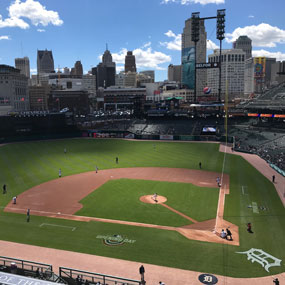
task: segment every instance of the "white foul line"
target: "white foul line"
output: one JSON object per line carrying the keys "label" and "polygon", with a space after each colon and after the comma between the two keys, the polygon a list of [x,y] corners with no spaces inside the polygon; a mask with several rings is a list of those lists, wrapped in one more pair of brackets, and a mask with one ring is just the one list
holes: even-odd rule
{"label": "white foul line", "polygon": [[47,226],[53,226],[57,227],[70,228],[73,230],[71,231],[75,231],[76,229],[76,227],[66,226],[54,224],[44,223],[43,223],[38,227]]}

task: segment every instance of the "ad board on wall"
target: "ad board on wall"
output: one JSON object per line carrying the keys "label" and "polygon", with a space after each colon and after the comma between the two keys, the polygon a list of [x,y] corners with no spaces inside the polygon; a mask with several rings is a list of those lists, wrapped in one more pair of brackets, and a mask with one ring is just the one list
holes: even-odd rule
{"label": "ad board on wall", "polygon": [[160,135],[160,140],[173,140],[173,135]]}
{"label": "ad board on wall", "polygon": [[195,47],[188,47],[190,48],[186,48],[182,49],[182,73],[183,77],[182,79],[182,83],[190,89],[194,89],[195,71]]}
{"label": "ad board on wall", "polygon": [[266,59],[265,57],[255,57],[254,60],[254,77],[257,78],[263,78],[265,75]]}

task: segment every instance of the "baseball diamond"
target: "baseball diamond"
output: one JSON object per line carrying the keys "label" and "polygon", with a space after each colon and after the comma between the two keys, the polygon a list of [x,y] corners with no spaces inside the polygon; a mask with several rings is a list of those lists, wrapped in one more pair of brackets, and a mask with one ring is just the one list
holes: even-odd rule
{"label": "baseball diamond", "polygon": [[[220,282],[222,276],[239,278],[272,276],[284,272],[285,247],[284,234],[284,207],[280,198],[284,179],[276,173],[276,181],[274,185],[271,181],[271,169],[256,169],[254,158],[241,157],[226,147],[216,143],[164,142],[156,142],[155,150],[151,141],[137,141],[106,139],[69,139],[65,140],[29,142],[4,145],[0,148],[0,181],[4,181],[8,186],[8,192],[2,195],[0,204],[1,208],[0,222],[2,230],[1,240],[104,257],[108,257],[148,264],[164,266],[194,272],[206,272],[217,275]],[[281,260],[280,265],[273,265],[263,260],[269,270],[268,273],[259,262],[250,262],[245,255],[236,252],[250,252],[251,248],[260,249],[268,255]],[[220,238],[220,232],[229,228],[233,240]],[[126,242],[120,242],[120,246],[110,246],[114,237],[123,237]],[[26,221],[26,210],[30,208],[30,222]],[[247,231],[247,223],[252,225],[252,234]],[[17,196],[17,203],[13,205],[13,196]],[[41,261],[41,256],[34,256],[35,260]],[[107,242],[97,237],[108,237]],[[253,211],[252,204],[259,210]],[[57,176],[61,168],[61,178]],[[67,153],[62,152],[64,148],[68,149]],[[184,284],[177,279],[177,284]]]}

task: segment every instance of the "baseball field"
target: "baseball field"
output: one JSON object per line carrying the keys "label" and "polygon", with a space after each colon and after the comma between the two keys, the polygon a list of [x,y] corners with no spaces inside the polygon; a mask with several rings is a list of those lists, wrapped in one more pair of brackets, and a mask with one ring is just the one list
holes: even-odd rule
{"label": "baseball field", "polygon": [[[41,246],[159,265],[235,277],[257,277],[277,274],[284,272],[285,249],[285,210],[272,182],[265,177],[240,156],[219,152],[219,144],[210,143],[162,142],[133,141],[105,139],[69,139],[67,140],[28,142],[0,146],[0,185],[7,184],[7,193],[3,195],[1,188],[0,217],[1,240]],[[224,241],[212,231],[220,229],[216,219],[222,207],[224,225],[230,226],[233,234],[233,241]],[[220,191],[216,181],[217,176],[222,179],[222,187]],[[247,231],[247,223],[252,225],[252,234]],[[31,215],[28,223],[26,213],[29,207]],[[221,191],[225,191],[225,200],[222,204]],[[17,195],[17,204],[12,204],[12,199]],[[157,202],[152,198],[155,192],[158,196]],[[58,178],[60,168],[62,177]]]}

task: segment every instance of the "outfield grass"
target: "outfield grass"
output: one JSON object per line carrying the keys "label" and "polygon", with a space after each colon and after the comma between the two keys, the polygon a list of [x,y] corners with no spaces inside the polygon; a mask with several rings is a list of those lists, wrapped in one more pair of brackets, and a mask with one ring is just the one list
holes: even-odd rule
{"label": "outfield grass", "polygon": [[[177,232],[96,222],[80,222],[32,216],[30,223],[26,223],[26,215],[0,212],[1,239],[17,242],[119,258],[136,261],[238,277],[251,277],[262,276],[284,272],[285,249],[285,210],[271,182],[263,176],[242,158],[229,154],[226,159],[225,172],[230,175],[230,195],[226,196],[225,213],[225,219],[240,226],[240,247],[235,246],[193,241],[189,240]],[[101,169],[121,167],[145,167],[149,166],[197,169],[200,160],[204,170],[215,171],[222,171],[223,154],[218,152],[218,144],[181,143],[155,142],[157,148],[153,149],[153,142],[138,142],[115,140],[102,140],[72,139],[66,140],[20,143],[7,145],[0,147],[0,186],[5,182],[8,186],[8,193],[1,196],[0,204],[2,208],[16,195],[36,185],[58,177],[58,168],[62,169],[63,176],[93,170],[96,164]],[[246,255],[237,254],[238,251],[245,251],[252,248],[259,248],[282,260],[281,267],[271,267],[268,274],[260,264],[248,261]],[[119,234],[137,241],[134,243],[116,247],[107,247],[96,236],[105,234],[111,235]],[[266,206],[268,210],[255,213],[247,205],[252,202]],[[43,223],[47,223],[75,227],[75,231],[59,227],[39,226]],[[171,206],[183,210],[183,200],[172,201]],[[245,225],[248,221],[252,223],[254,234],[247,233]],[[207,206],[201,200],[197,206],[203,209]],[[115,163],[115,156],[119,156],[119,165]],[[62,151],[66,146],[67,154]],[[246,190],[242,193],[242,185]]]}
{"label": "outfield grass", "polygon": [[[199,221],[202,221],[215,218],[217,209],[219,190],[214,188],[204,188],[186,183],[163,182],[157,181],[135,180],[129,179],[110,180],[80,201],[84,207],[75,214],[79,215],[111,219],[170,226],[181,226],[191,224],[192,222],[173,212],[161,205],[143,203],[138,199],[142,196],[147,195],[153,195],[153,193],[158,193],[168,199],[165,204]],[[203,201],[203,208],[199,203]]]}

